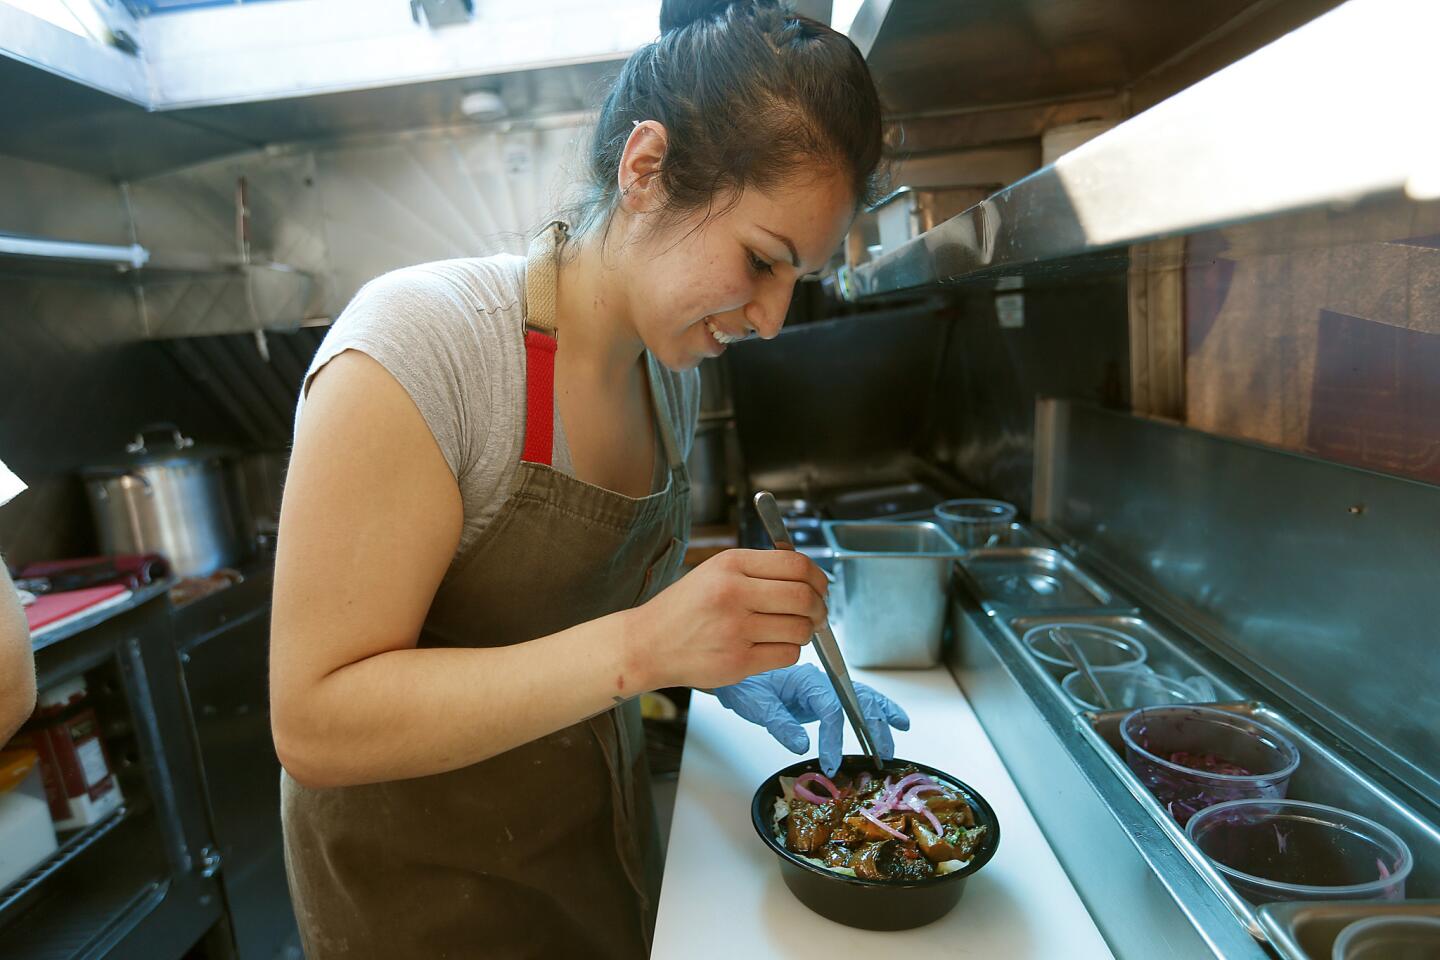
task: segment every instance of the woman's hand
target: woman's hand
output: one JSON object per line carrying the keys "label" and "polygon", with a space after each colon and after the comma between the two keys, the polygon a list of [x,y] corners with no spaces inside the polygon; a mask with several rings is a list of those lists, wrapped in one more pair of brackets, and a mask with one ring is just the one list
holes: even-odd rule
{"label": "woman's hand", "polygon": [[796,663],[801,648],[826,616],[827,582],[821,570],[808,557],[792,551],[729,549],[709,559],[630,614],[634,619],[637,644],[634,653],[651,687],[678,686],[709,688],[728,685],[755,674]]}
{"label": "woman's hand", "polygon": [[[794,753],[803,754],[809,749],[809,738],[802,724],[820,720],[819,757],[824,774],[832,777],[841,764],[845,720],[839,698],[828,678],[813,665],[808,663],[755,676],[730,686],[716,689],[714,693],[721,704],[748,721],[764,727],[783,745]],[[904,710],[896,703],[866,684],[855,682],[854,686],[864,719],[881,757],[887,759],[894,757],[894,743],[890,728],[907,731],[911,723]]]}

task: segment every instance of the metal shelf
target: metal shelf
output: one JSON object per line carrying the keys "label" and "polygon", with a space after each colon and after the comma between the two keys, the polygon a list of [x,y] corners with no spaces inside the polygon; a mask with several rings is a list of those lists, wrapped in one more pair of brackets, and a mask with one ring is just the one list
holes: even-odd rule
{"label": "metal shelf", "polygon": [[[313,320],[306,312],[317,280],[313,273],[265,257],[250,259],[178,252],[155,252],[139,245],[115,246],[0,234],[0,272],[29,278],[50,276],[131,286],[136,292],[135,300],[140,328],[153,338],[202,334],[249,333],[267,329],[291,330]],[[211,308],[199,319],[192,311],[193,291],[201,287]]]}
{"label": "metal shelf", "polygon": [[4,920],[7,912],[22,901],[55,873],[73,861],[132,814],[133,807],[127,803],[99,822],[73,833],[60,844],[56,851],[29,872],[0,891],[0,923]]}
{"label": "metal shelf", "polygon": [[72,856],[73,869],[54,872],[19,904],[0,917],[0,938],[7,958],[18,960],[77,960],[110,955],[111,950],[128,941],[130,948],[119,952],[124,956],[179,957],[184,948],[175,949],[148,931],[175,921],[174,914],[164,913],[175,889],[175,880],[166,877],[162,858],[155,857],[149,848],[159,824],[153,809],[143,804],[135,806],[106,830],[103,845],[99,836],[86,845],[94,851],[78,864]]}
{"label": "metal shelf", "polygon": [[[1124,269],[1130,244],[1315,210],[1331,211],[1335,217],[1381,214],[1364,223],[1394,228],[1384,217],[1410,205],[1440,199],[1440,134],[1422,119],[1433,112],[1429,41],[1440,29],[1440,5],[1394,0],[1352,0],[1100,136],[963,213],[853,271],[841,289],[854,298],[1025,272],[1030,266],[1116,250],[1116,266]],[[1312,241],[1298,229],[1270,231],[1265,241],[1289,249]]]}
{"label": "metal shelf", "polygon": [[72,264],[85,264],[127,270],[143,267],[150,260],[150,252],[140,244],[117,245],[82,242],[4,233],[0,233],[0,257],[40,263],[58,262]]}

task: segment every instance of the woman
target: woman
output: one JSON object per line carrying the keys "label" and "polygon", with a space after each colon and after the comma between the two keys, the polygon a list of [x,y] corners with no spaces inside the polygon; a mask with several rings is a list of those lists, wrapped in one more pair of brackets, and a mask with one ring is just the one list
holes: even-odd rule
{"label": "woman", "polygon": [[[272,631],[272,706],[292,893],[308,957],[643,957],[652,917],[657,853],[633,697],[660,686],[714,687],[722,702],[801,753],[809,746],[802,723],[821,718],[821,755],[832,768],[839,753],[839,706],[816,668],[791,666],[824,613],[825,578],[808,559],[794,552],[727,550],[672,585],[688,536],[686,453],[697,415],[699,361],[752,332],[769,339],[779,333],[797,277],[824,265],[872,188],[882,144],[878,101],[863,60],[846,38],[766,1],[664,3],[660,39],[631,56],[601,111],[588,158],[589,196],[569,225],[551,224],[532,245],[529,256],[447,261],[402,270],[367,284],[335,324],[308,374],[282,512]],[[897,706],[867,688],[862,694],[880,742],[908,723]]]}

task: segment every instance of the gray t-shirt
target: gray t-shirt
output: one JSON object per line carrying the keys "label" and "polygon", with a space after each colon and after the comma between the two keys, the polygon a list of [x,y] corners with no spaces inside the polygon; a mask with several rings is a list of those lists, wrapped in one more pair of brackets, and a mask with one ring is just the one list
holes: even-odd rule
{"label": "gray t-shirt", "polygon": [[[329,360],[345,350],[357,350],[376,360],[403,386],[423,416],[460,488],[463,507],[463,526],[456,557],[474,542],[507,497],[520,463],[525,427],[525,356],[524,343],[525,259],[511,254],[425,263],[393,271],[365,284],[335,322],[312,360],[296,411],[297,426],[311,379]],[[683,454],[688,456],[699,412],[699,376],[695,370],[677,373],[661,367],[662,386]],[[575,475],[556,403],[552,466],[569,475]],[[665,456],[657,436],[655,490],[665,483]]]}

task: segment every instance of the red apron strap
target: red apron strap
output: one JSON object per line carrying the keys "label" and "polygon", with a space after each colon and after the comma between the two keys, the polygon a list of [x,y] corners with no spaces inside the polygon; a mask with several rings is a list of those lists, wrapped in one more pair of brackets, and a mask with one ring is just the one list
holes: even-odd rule
{"label": "red apron strap", "polygon": [[525,435],[522,456],[523,461],[548,465],[552,464],[554,407],[554,367],[557,344],[556,338],[528,329],[525,334],[526,368],[526,410]]}

